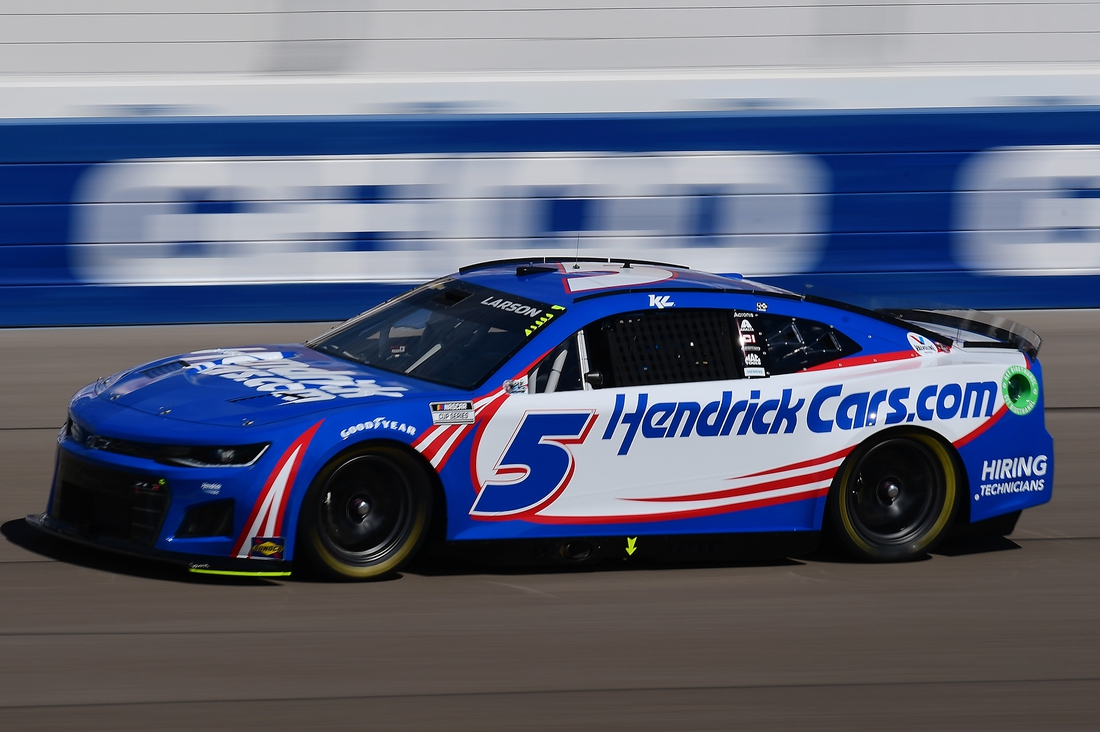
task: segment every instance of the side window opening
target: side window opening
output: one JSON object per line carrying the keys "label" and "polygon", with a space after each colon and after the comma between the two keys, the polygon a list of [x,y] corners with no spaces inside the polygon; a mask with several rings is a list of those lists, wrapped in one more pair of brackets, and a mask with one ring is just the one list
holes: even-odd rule
{"label": "side window opening", "polygon": [[584,333],[591,370],[599,374],[598,382],[602,388],[735,379],[740,376],[734,346],[732,322],[728,311],[715,309],[678,309],[657,311],[642,311],[611,316],[586,327]]}
{"label": "side window opening", "polygon": [[528,391],[532,394],[546,394],[560,392],[582,390],[580,355],[582,334],[578,333],[568,339],[549,353],[528,373]]}
{"label": "side window opening", "polygon": [[771,314],[762,314],[755,320],[767,346],[771,374],[788,374],[815,367],[842,357],[847,357],[863,349],[852,339],[828,325],[815,321]]}

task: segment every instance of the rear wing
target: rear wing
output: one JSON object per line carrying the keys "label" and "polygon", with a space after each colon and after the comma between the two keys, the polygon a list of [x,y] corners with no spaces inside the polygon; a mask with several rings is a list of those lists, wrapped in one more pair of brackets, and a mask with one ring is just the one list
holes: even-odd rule
{"label": "rear wing", "polygon": [[995,314],[974,310],[887,309],[879,312],[950,338],[963,347],[1006,348],[1018,349],[1032,357],[1037,357],[1042,341],[1038,334],[1019,323]]}

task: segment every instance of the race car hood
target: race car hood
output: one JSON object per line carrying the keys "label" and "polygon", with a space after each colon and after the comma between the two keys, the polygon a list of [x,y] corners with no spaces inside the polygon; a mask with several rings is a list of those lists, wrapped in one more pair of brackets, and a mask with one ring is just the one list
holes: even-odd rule
{"label": "race car hood", "polygon": [[421,383],[329,356],[296,344],[219,349],[192,352],[148,364],[96,385],[100,398],[147,413],[190,422],[223,426],[270,423],[316,411],[371,402],[387,402],[430,393]]}

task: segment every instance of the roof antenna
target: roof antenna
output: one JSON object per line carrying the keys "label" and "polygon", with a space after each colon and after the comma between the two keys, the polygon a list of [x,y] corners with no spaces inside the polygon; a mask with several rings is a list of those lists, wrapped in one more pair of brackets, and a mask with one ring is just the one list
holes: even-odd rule
{"label": "roof antenna", "polygon": [[580,244],[581,230],[578,229],[577,233],[576,242],[576,246],[575,261],[573,269],[576,270],[580,269],[579,262],[579,250]]}

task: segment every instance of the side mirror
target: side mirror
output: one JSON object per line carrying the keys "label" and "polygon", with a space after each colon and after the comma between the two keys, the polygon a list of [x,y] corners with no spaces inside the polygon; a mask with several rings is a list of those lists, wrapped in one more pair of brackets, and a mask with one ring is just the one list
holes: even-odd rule
{"label": "side mirror", "polygon": [[597,389],[602,387],[604,383],[604,378],[601,372],[594,371],[586,374],[585,377],[585,381],[593,387]]}

